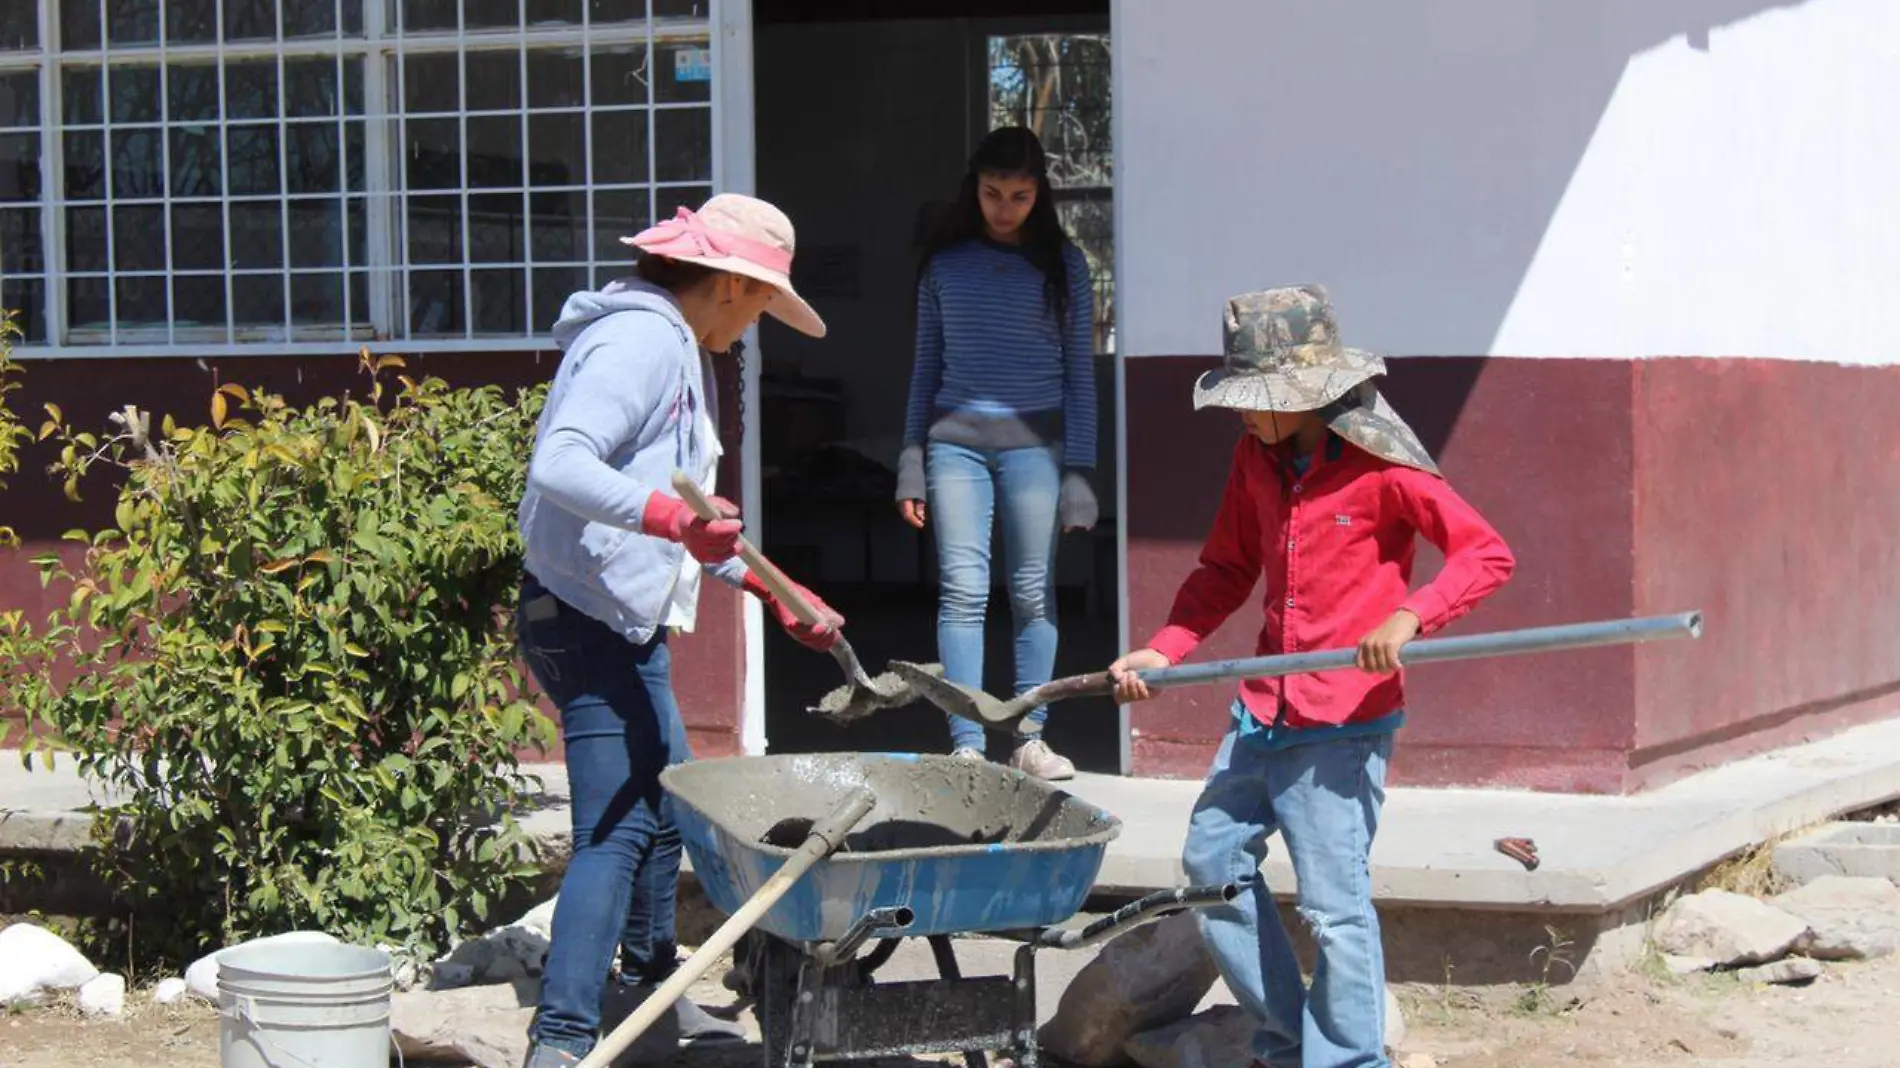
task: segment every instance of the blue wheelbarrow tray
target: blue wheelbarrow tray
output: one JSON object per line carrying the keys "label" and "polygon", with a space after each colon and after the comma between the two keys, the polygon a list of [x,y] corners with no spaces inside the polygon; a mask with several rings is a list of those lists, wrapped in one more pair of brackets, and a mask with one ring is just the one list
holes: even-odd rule
{"label": "blue wheelbarrow tray", "polygon": [[803,841],[812,824],[830,814],[852,787],[867,786],[876,796],[875,806],[840,849],[815,865],[759,922],[758,928],[792,942],[836,941],[873,909],[908,907],[914,916],[905,936],[1021,931],[1064,922],[1083,905],[1121,823],[1116,817],[1042,781],[997,764],[940,756],[836,753],[714,759],[675,765],[661,775],[693,869],[710,902],[730,916],[766,882]]}

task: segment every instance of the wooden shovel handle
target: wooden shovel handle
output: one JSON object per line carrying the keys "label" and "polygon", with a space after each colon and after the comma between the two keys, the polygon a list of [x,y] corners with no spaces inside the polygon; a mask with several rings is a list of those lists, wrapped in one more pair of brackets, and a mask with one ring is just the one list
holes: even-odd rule
{"label": "wooden shovel handle", "polygon": [[1034,703],[1039,705],[1081,697],[1104,695],[1114,692],[1116,682],[1108,672],[1104,671],[1056,679],[1033,690]]}
{"label": "wooden shovel handle", "polygon": [[[738,542],[738,555],[774,596],[789,607],[799,620],[809,626],[819,625],[825,622],[792,582],[742,535]],[[700,518],[710,521],[722,518],[717,508],[693,480],[682,471],[675,471],[672,481],[676,492]]]}

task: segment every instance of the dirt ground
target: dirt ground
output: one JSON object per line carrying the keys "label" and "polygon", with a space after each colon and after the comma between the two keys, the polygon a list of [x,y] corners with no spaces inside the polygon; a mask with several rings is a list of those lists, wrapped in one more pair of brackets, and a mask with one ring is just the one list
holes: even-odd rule
{"label": "dirt ground", "polygon": [[[1900,1042],[1900,958],[1870,963],[1829,965],[1826,976],[1805,987],[1747,987],[1727,977],[1678,978],[1637,973],[1582,999],[1566,991],[1406,989],[1402,996],[1410,1031],[1400,1062],[1450,1068],[1649,1068],[1673,1065],[1713,1065],[1725,1068],[1792,1068],[1823,1064],[1831,1068],[1891,1068]],[[83,1020],[70,1005],[57,1004],[0,1017],[0,1068],[215,1068],[219,1064],[217,1016],[209,1006],[157,1007],[144,990],[134,990],[126,1020],[106,1022]],[[747,1068],[758,1063],[758,1046],[682,1054],[677,1068]]]}

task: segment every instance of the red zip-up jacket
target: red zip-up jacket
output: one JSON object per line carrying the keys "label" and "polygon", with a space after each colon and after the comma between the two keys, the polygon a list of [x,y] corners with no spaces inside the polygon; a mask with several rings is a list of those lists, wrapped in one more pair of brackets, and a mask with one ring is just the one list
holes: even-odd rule
{"label": "red zip-up jacket", "polygon": [[[1264,623],[1256,643],[1260,655],[1352,648],[1400,608],[1412,610],[1426,635],[1461,617],[1505,582],[1514,570],[1514,556],[1497,532],[1440,477],[1385,461],[1340,439],[1337,447],[1317,449],[1306,475],[1296,475],[1286,455],[1247,434],[1237,445],[1222,503],[1195,570],[1182,584],[1166,624],[1147,645],[1178,664],[1244,603],[1265,571]],[[1403,672],[1384,677],[1350,668],[1294,676],[1245,680],[1241,697],[1253,717],[1272,725],[1284,710],[1286,725],[1295,728],[1371,721],[1403,706]],[[1445,567],[1432,582],[1412,592],[1410,580],[1419,533],[1445,553]]]}

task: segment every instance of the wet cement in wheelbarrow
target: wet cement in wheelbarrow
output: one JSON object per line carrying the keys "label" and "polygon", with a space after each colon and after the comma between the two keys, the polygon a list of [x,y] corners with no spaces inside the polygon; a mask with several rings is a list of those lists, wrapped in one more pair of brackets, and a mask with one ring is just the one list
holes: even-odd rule
{"label": "wet cement in wheelbarrow", "polygon": [[868,787],[878,800],[858,830],[848,834],[842,852],[860,855],[902,851],[954,850],[1008,843],[1084,843],[1115,832],[1112,818],[1058,789],[997,765],[942,757],[894,759],[858,754],[791,754],[682,765],[669,771],[670,788],[737,838],[779,849],[797,849],[848,788]]}
{"label": "wet cement in wheelbarrow", "polygon": [[[844,843],[837,852],[846,853],[853,852],[868,853],[917,849],[933,849],[958,846],[995,844],[1009,840],[1009,827],[961,832],[940,824],[917,820],[891,819],[847,835]],[[791,816],[776,823],[760,838],[763,844],[784,848],[797,848],[805,842],[815,824],[813,819]]]}

